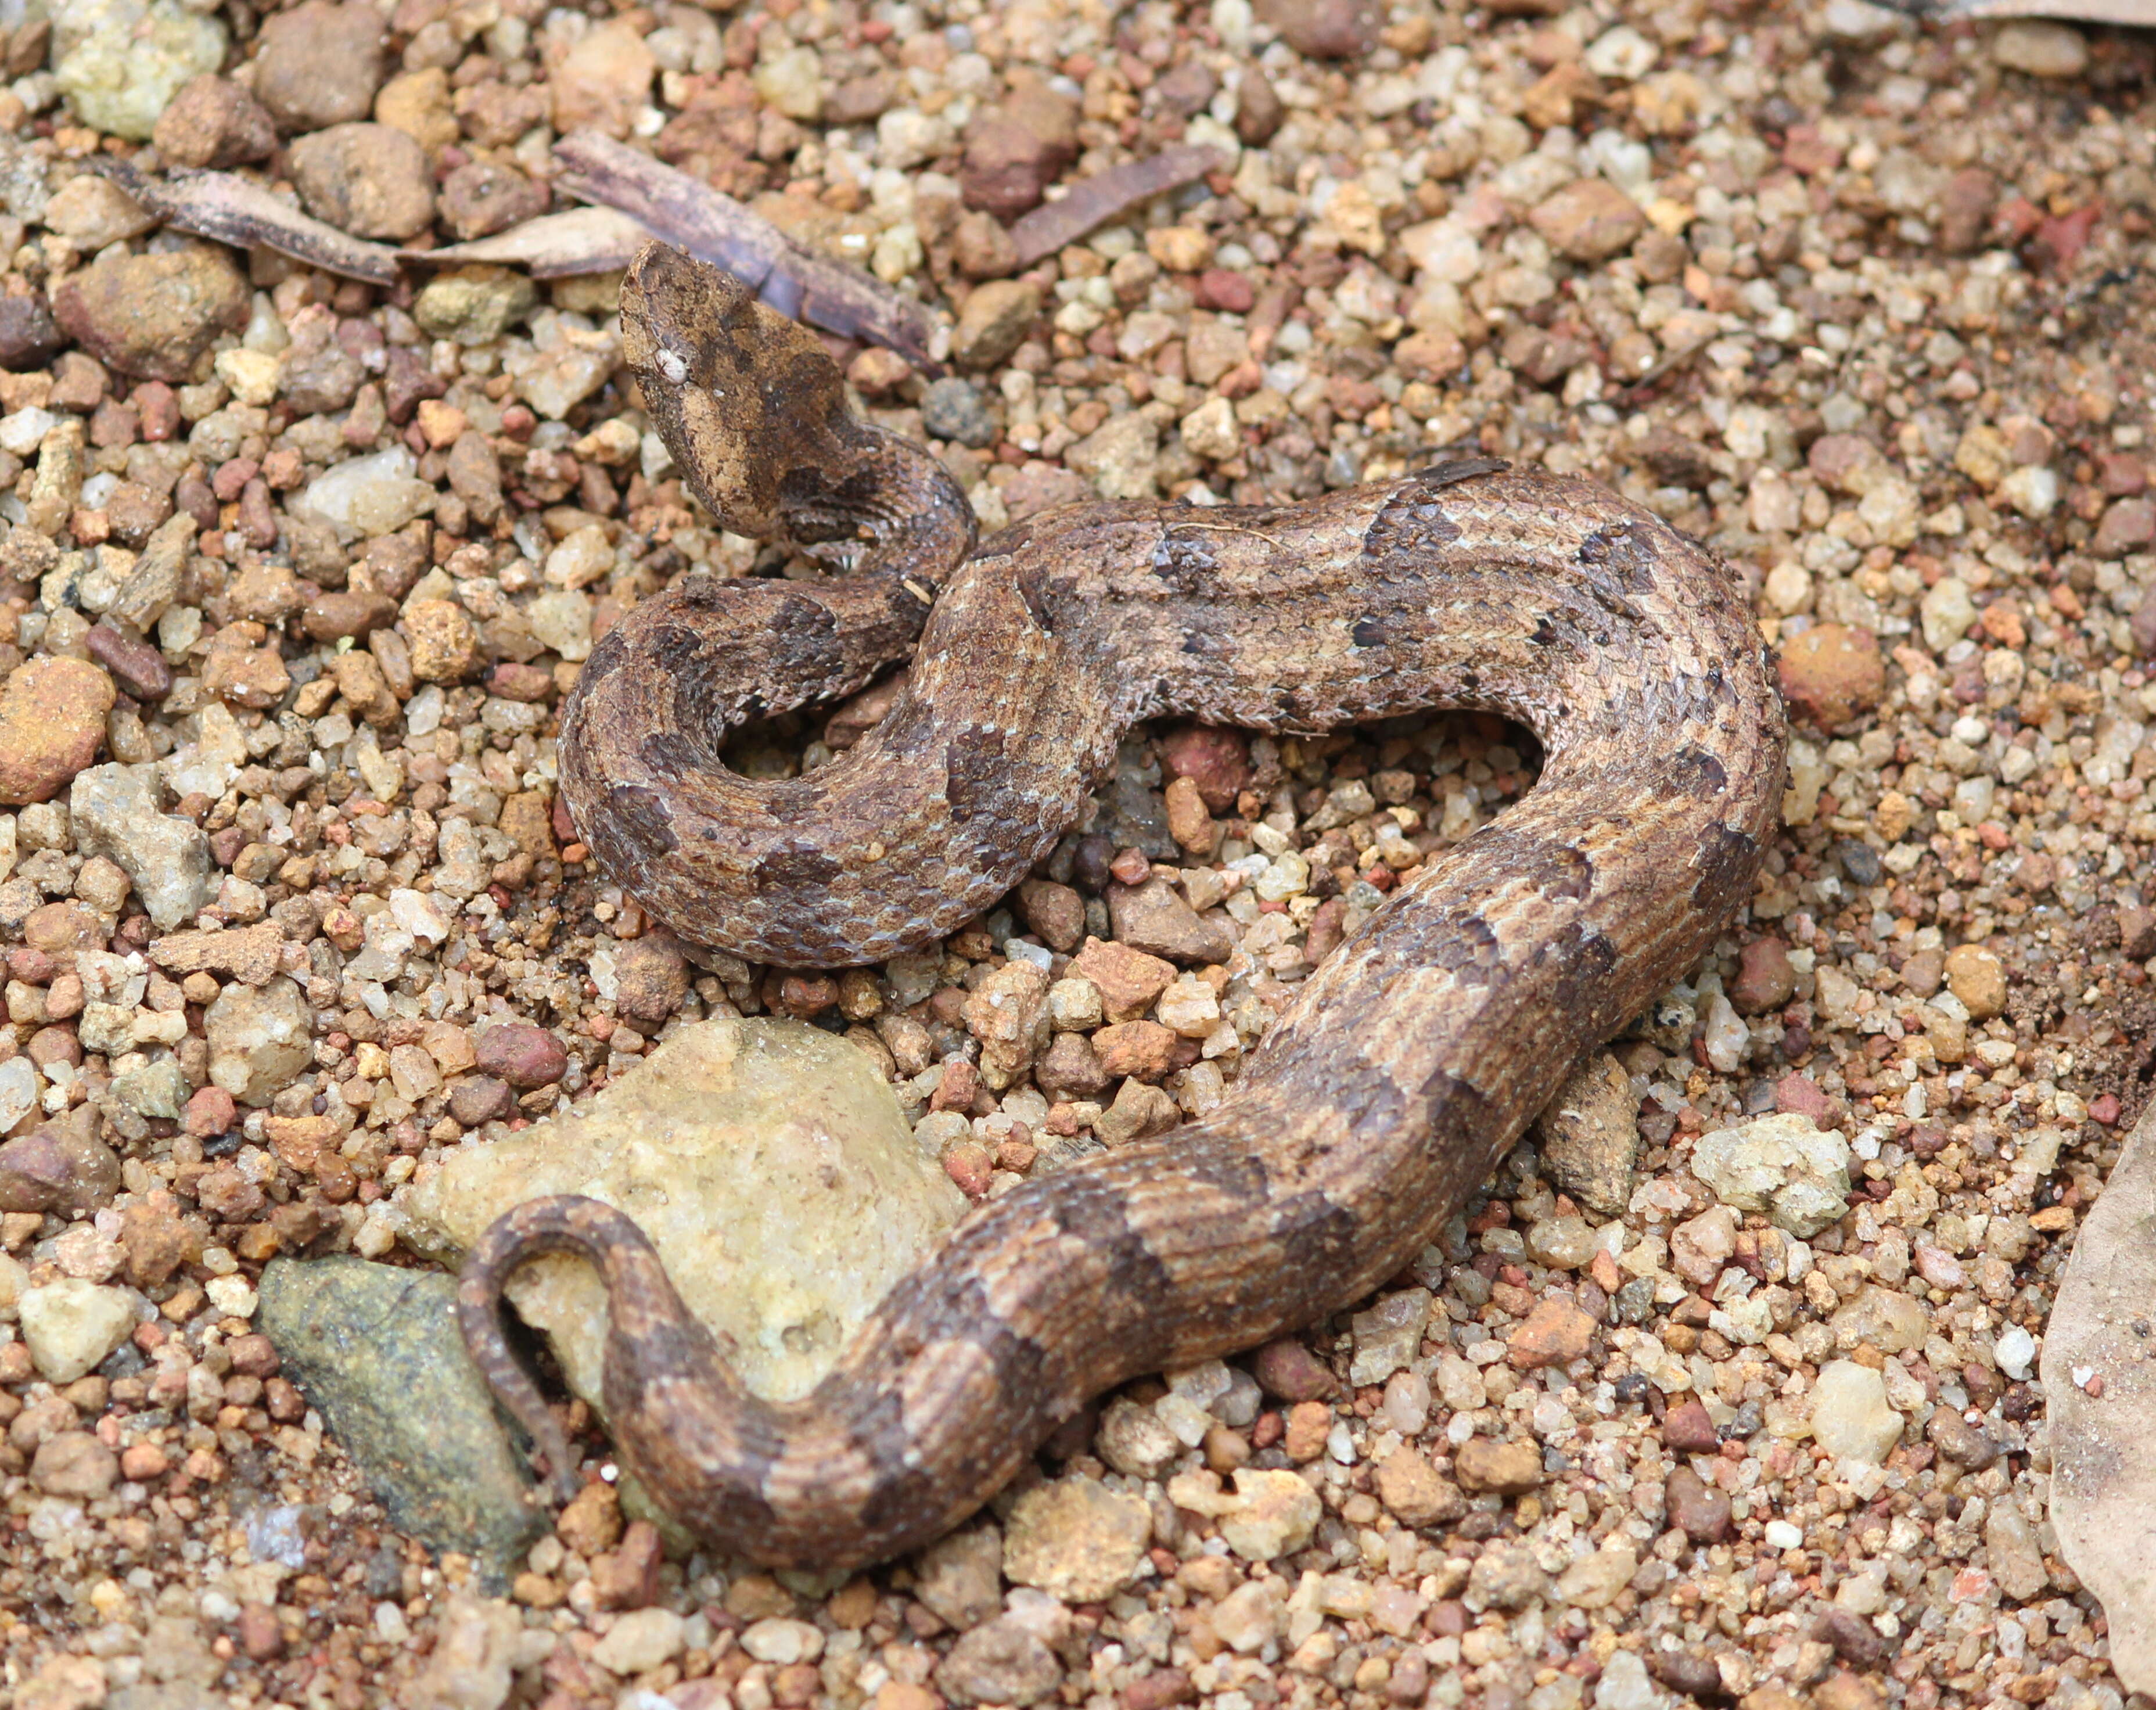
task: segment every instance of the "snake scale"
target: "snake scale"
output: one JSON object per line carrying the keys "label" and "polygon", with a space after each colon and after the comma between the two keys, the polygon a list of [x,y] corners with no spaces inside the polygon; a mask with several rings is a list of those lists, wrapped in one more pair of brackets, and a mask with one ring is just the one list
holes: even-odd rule
{"label": "snake scale", "polygon": [[[1216,1111],[1167,1135],[1025,1183],[968,1215],[939,1252],[894,1289],[810,1396],[777,1405],[747,1392],[632,1223],[591,1199],[543,1199],[507,1213],[477,1243],[459,1284],[460,1322],[478,1363],[562,1483],[576,1463],[559,1425],[503,1338],[501,1285],[529,1255],[568,1250],[597,1266],[610,1295],[605,1409],[621,1461],[700,1539],[771,1564],[838,1569],[931,1541],[990,1497],[1058,1424],[1116,1382],[1240,1350],[1310,1322],[1394,1276],[1483,1179],[1572,1064],[1692,965],[1748,894],[1779,805],[1786,732],[1765,650],[1736,578],[1691,540],[1590,482],[1471,460],[1276,509],[1101,501],[1044,511],[978,544],[965,498],[928,452],[855,420],[824,348],[715,270],[655,244],[639,256],[622,299],[628,352],[654,421],[692,490],[731,529],[783,540],[846,573],[808,581],[693,578],[638,606],[596,646],[562,716],[562,784],[577,824],[608,871],[685,940],[788,967],[868,963],[935,939],[993,905],[1070,826],[1132,723],[1168,714],[1272,732],[1313,732],[1428,707],[1478,708],[1523,721],[1544,747],[1540,782],[1494,821],[1428,861],[1307,979]],[[721,765],[718,745],[732,724],[854,690],[915,647],[911,678],[885,721],[855,748],[803,778],[752,783]]]}

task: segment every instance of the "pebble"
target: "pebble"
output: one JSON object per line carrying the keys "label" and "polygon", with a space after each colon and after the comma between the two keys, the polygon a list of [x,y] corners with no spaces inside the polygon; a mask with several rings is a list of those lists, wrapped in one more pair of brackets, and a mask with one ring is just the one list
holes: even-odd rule
{"label": "pebble", "polygon": [[525,1091],[555,1083],[567,1069],[567,1055],[559,1039],[549,1030],[530,1023],[501,1023],[480,1030],[475,1038],[476,1063],[482,1072],[500,1077],[513,1088]]}
{"label": "pebble", "polygon": [[111,680],[94,664],[64,656],[42,656],[17,666],[0,688],[0,804],[17,805],[48,801],[90,763],[105,737],[105,719],[116,697]]}
{"label": "pebble", "polygon": [[1294,1553],[1306,1545],[1324,1512],[1317,1493],[1299,1473],[1282,1469],[1261,1470],[1245,1467],[1234,1473],[1235,1492],[1219,1521],[1219,1535],[1238,1557],[1252,1561],[1266,1561]]}
{"label": "pebble", "polygon": [[1004,1572],[1015,1584],[1038,1588],[1068,1605],[1104,1601],[1130,1584],[1137,1575],[1152,1534],[1150,1508],[1143,1498],[1110,1490],[1096,1479],[1074,1474],[1027,1490],[1016,1500],[1005,1522]]}
{"label": "pebble", "polygon": [[1013,98],[1003,106],[983,113],[968,131],[958,180],[964,204],[1009,223],[1039,205],[1047,188],[1076,157],[1076,111],[1069,99],[1038,81],[1014,87]]}
{"label": "pebble", "polygon": [[1876,1284],[1867,1284],[1835,1312],[1830,1322],[1838,1345],[1847,1350],[1871,1348],[1887,1356],[1923,1348],[1932,1330],[1931,1317],[1922,1304],[1902,1291]]}
{"label": "pebble", "polygon": [[1638,1570],[1638,1559],[1631,1546],[1620,1543],[1614,1546],[1607,1545],[1578,1559],[1560,1574],[1554,1588],[1556,1600],[1565,1606],[1589,1609],[1606,1608],[1623,1593]]}
{"label": "pebble", "polygon": [[1666,1501],[1670,1523],[1697,1545],[1719,1543],[1727,1538],[1732,1523],[1732,1505],[1727,1493],[1705,1482],[1688,1467],[1680,1466],[1669,1478],[1666,1490]]}
{"label": "pebble", "polygon": [[[583,1107],[481,1148],[455,1152],[407,1199],[417,1239],[433,1249],[468,1250],[496,1216],[519,1203],[553,1193],[586,1193],[624,1209],[651,1238],[687,1307],[735,1348],[735,1369],[756,1394],[788,1400],[813,1389],[857,1326],[963,1214],[965,1199],[918,1148],[889,1089],[860,1050],[806,1024],[780,1020],[714,1020],[680,1030]],[[572,1389],[596,1399],[600,1392],[604,1295],[588,1266],[548,1257],[524,1268],[511,1290],[521,1315],[551,1337]],[[490,1042],[491,1028],[477,1039],[478,1068],[517,1085]]]}
{"label": "pebble", "polygon": [[227,985],[203,1014],[210,1080],[242,1104],[263,1107],[311,1064],[313,1012],[299,985],[280,975],[257,989],[237,983]]}
{"label": "pebble", "polygon": [[1313,1401],[1296,1404],[1286,1415],[1281,1448],[1290,1459],[1301,1464],[1315,1460],[1325,1451],[1333,1424],[1332,1411],[1324,1403]]}
{"label": "pebble", "polygon": [[1798,714],[1825,729],[1836,729],[1876,706],[1885,692],[1885,667],[1876,638],[1869,632],[1839,624],[1816,624],[1783,643],[1778,658],[1783,692]]}
{"label": "pebble", "polygon": [[1537,1262],[1553,1269],[1577,1270],[1589,1265],[1603,1249],[1595,1232],[1579,1215],[1546,1217],[1528,1226],[1524,1240],[1528,1256]]}
{"label": "pebble", "polygon": [[1208,726],[1181,726],[1157,738],[1156,746],[1163,773],[1168,778],[1188,778],[1194,784],[1208,810],[1217,814],[1230,811],[1252,778],[1248,739],[1240,732]]}
{"label": "pebble", "polygon": [[474,675],[483,661],[478,632],[459,603],[446,599],[410,601],[403,610],[404,629],[409,643],[412,675],[420,681],[437,683],[455,682]]}
{"label": "pebble", "polygon": [[1141,1017],[1177,976],[1174,965],[1167,960],[1120,944],[1090,937],[1070,964],[1070,973],[1097,988],[1104,1013],[1111,1022]]}
{"label": "pebble", "polygon": [[216,869],[208,838],[192,820],[160,811],[155,767],[109,764],[84,770],[74,778],[69,797],[70,824],[80,854],[108,855],[126,872],[154,925],[168,931],[192,918],[212,897]]}
{"label": "pebble", "polygon": [[262,1273],[259,1323],[279,1357],[398,1525],[438,1549],[453,1549],[479,1559],[496,1581],[506,1574],[547,1523],[528,1500],[532,1475],[498,1424],[490,1391],[470,1361],[455,1323],[454,1276],[335,1256],[316,1260],[275,1259]]}
{"label": "pebble", "polygon": [[1546,1478],[1541,1453],[1532,1440],[1499,1440],[1477,1435],[1460,1446],[1455,1456],[1455,1473],[1462,1488],[1470,1492],[1518,1495],[1541,1487]]}
{"label": "pebble", "polygon": [[686,1646],[686,1621],[682,1615],[662,1606],[634,1610],[618,1615],[592,1651],[593,1660],[614,1674],[628,1677],[645,1673],[673,1660]]}
{"label": "pebble", "polygon": [[1531,1549],[1522,1542],[1491,1540],[1478,1554],[1471,1569],[1462,1600],[1471,1612],[1491,1609],[1516,1610],[1526,1609],[1545,1598],[1551,1589],[1547,1574]]}
{"label": "pebble", "polygon": [[425,231],[434,217],[434,193],[425,151],[410,136],[391,126],[371,122],[337,124],[300,137],[287,151],[293,179],[310,213],[357,238],[402,242]]}
{"label": "pebble", "polygon": [[152,140],[159,153],[172,166],[223,170],[264,158],[276,147],[277,136],[274,119],[250,93],[234,82],[207,73],[183,85],[157,120]]}
{"label": "pebble", "polygon": [[2029,1331],[2019,1325],[2010,1325],[1998,1334],[1994,1345],[1994,1358],[1999,1369],[2015,1382],[2026,1381],[2030,1375],[2037,1353],[2037,1343]]}
{"label": "pebble", "polygon": [[1712,1454],[1718,1449],[1721,1439],[1705,1406],[1695,1397],[1669,1407],[1661,1424],[1661,1432],[1665,1446],[1678,1454]]}
{"label": "pebble", "polygon": [[1180,419],[1178,429],[1183,448],[1196,456],[1220,462],[1238,454],[1243,448],[1243,433],[1228,399],[1215,394]]}
{"label": "pebble", "polygon": [[2086,37],[2071,24],[2045,19],[2018,19],[2005,24],[1991,39],[1991,58],[2003,67],[2045,79],[2066,79],[2080,75],[2088,63],[2089,51]]}
{"label": "pebble", "polygon": [[1579,178],[1550,195],[1531,211],[1528,223],[1562,254],[1577,262],[1599,262],[1630,247],[1646,226],[1646,217],[1638,203],[1607,180],[1599,177]]}
{"label": "pebble", "polygon": [[419,292],[413,310],[414,321],[430,336],[473,347],[490,344],[501,338],[509,327],[531,312],[539,299],[528,276],[505,267],[475,264],[436,274]]}
{"label": "pebble", "polygon": [[1634,1158],[1639,1144],[1638,1103],[1625,1067],[1607,1053],[1596,1053],[1575,1071],[1536,1119],[1536,1137],[1558,1187],[1581,1205],[1604,1218],[1621,1215],[1631,1196]]}
{"label": "pebble", "polygon": [[937,1666],[935,1679],[948,1700],[959,1704],[1031,1705],[1053,1695],[1062,1677],[1062,1664],[1043,1640],[1014,1618],[1007,1616],[965,1631]]}
{"label": "pebble", "polygon": [[1027,926],[1052,950],[1067,953],[1077,946],[1084,932],[1085,900],[1069,886],[1040,879],[1029,879],[1022,882],[1017,892],[1020,913]]}
{"label": "pebble", "polygon": [[1030,281],[992,278],[966,295],[952,336],[952,358],[959,367],[972,369],[994,368],[1012,353],[1040,316],[1043,300],[1040,286]]}
{"label": "pebble", "polygon": [[2015,1603],[2028,1603],[2042,1595],[2051,1582],[2035,1529],[2024,1514],[2010,1491],[1994,1497],[1986,1513],[1984,1538],[1987,1564],[2002,1593]]}
{"label": "pebble", "polygon": [[90,629],[87,646],[93,662],[106,671],[122,691],[140,701],[161,701],[171,691],[173,672],[158,649],[148,643],[131,639],[108,623],[101,622]]}
{"label": "pebble", "polygon": [[66,341],[53,319],[47,300],[41,292],[16,296],[0,296],[0,367],[13,372],[41,367],[61,350]]}
{"label": "pebble", "polygon": [[1537,1302],[1524,1322],[1507,1338],[1507,1358],[1515,1369],[1529,1370],[1567,1364],[1586,1355],[1592,1347],[1597,1321],[1568,1297],[1556,1295]]}
{"label": "pebble", "polygon": [[1415,1359],[1433,1304],[1430,1291],[1414,1287],[1382,1296],[1370,1311],[1356,1314],[1352,1321],[1353,1348],[1349,1371],[1349,1384],[1358,1388],[1380,1384]]}
{"label": "pebble", "polygon": [[300,6],[268,16],[261,24],[254,64],[254,95],[274,118],[289,131],[310,132],[367,118],[383,74],[385,40],[382,13],[362,0],[341,5],[325,0],[305,0]]}
{"label": "pebble", "polygon": [[1002,1598],[1003,1537],[994,1523],[987,1521],[950,1534],[923,1551],[916,1564],[914,1594],[936,1616],[962,1632],[988,1620],[1000,1607]]}
{"label": "pebble", "polygon": [[1881,1373],[1852,1360],[1836,1359],[1823,1366],[1813,1389],[1810,1419],[1813,1437],[1823,1451],[1834,1457],[1871,1465],[1881,1465],[1900,1440],[1904,1425],[1901,1415],[1889,1403]]}
{"label": "pebble", "polygon": [[1386,1508],[1405,1525],[1419,1528],[1448,1525],[1466,1515],[1466,1502],[1458,1487],[1439,1475],[1419,1450],[1404,1445],[1375,1466],[1373,1481],[1376,1492]]}
{"label": "pebble", "polygon": [[618,1013],[635,1021],[660,1024],[679,1009],[689,991],[689,966],[678,944],[665,932],[655,932],[620,947],[615,962],[616,1002]]}
{"label": "pebble", "polygon": [[1211,964],[1226,961],[1235,949],[1234,931],[1219,918],[1201,917],[1168,881],[1153,876],[1138,886],[1110,885],[1106,896],[1116,940],[1138,952],[1185,964]]}
{"label": "pebble", "polygon": [[148,953],[157,965],[180,976],[202,971],[225,974],[253,986],[262,986],[276,973],[284,934],[275,921],[267,921],[244,928],[198,929],[171,932],[156,941]]}
{"label": "pebble", "polygon": [[409,449],[400,444],[379,452],[337,463],[314,479],[298,496],[293,507],[304,516],[328,525],[346,542],[393,534],[434,508],[437,496],[434,486],[416,478],[416,461]]}
{"label": "pebble", "polygon": [[1796,993],[1796,974],[1789,958],[1788,947],[1780,939],[1769,936],[1753,940],[1741,950],[1738,973],[1727,990],[1730,1001],[1739,1013],[1753,1016],[1784,1008]]}
{"label": "pebble", "polygon": [[1150,498],[1155,496],[1158,476],[1158,429],[1150,415],[1133,413],[1111,417],[1087,436],[1066,449],[1063,458],[1068,468],[1090,479],[1100,497],[1109,500]]}
{"label": "pebble", "polygon": [[543,187],[516,168],[500,162],[470,161],[454,169],[442,181],[438,212],[453,238],[467,242],[495,234],[542,215],[547,209],[548,193]]}
{"label": "pebble", "polygon": [[22,1335],[38,1375],[57,1386],[69,1384],[95,1369],[126,1340],[137,1322],[141,1297],[130,1289],[103,1286],[71,1276],[23,1291],[17,1307]]}
{"label": "pebble", "polygon": [[1101,1459],[1116,1470],[1141,1479],[1157,1477],[1181,1455],[1183,1445],[1152,1410],[1121,1396],[1108,1403],[1095,1434],[1096,1448]]}
{"label": "pebble", "polygon": [[53,298],[53,312],[60,327],[108,367],[142,378],[182,383],[193,379],[198,363],[219,334],[240,331],[248,322],[250,295],[244,280],[223,249],[190,243],[178,249],[136,255],[108,251],[60,283]]}
{"label": "pebble", "polygon": [[1297,1338],[1282,1338],[1261,1346],[1252,1358],[1252,1372],[1265,1394],[1295,1404],[1318,1400],[1336,1392],[1339,1385],[1330,1370]]}
{"label": "pebble", "polygon": [[932,436],[978,449],[993,444],[998,436],[997,424],[978,388],[968,380],[947,376],[932,383],[923,396],[921,407],[924,429]]}
{"label": "pebble", "polygon": [[44,222],[49,229],[72,239],[85,252],[95,252],[110,244],[136,237],[154,227],[157,220],[118,185],[101,177],[86,174],[71,179],[53,195],[47,205]]}
{"label": "pebble", "polygon": [[[475,1597],[462,1589],[447,1594],[433,1650],[409,1687],[411,1710],[498,1710],[509,1698],[518,1665],[529,1666],[525,1652],[525,1636],[518,1610],[503,1600]],[[161,1704],[143,1710],[169,1710]]]}
{"label": "pebble", "polygon": [[1594,1710],[1666,1710],[1669,1702],[1666,1695],[1656,1689],[1649,1677],[1645,1664],[1637,1651],[1619,1649],[1611,1653],[1595,1686],[1594,1697]]}
{"label": "pebble", "polygon": [[1948,988],[1968,1010],[1971,1019],[1982,1022],[2001,1014],[2006,1007],[2007,983],[2004,965],[1995,953],[1980,944],[1962,944],[1948,954],[1943,969]]}
{"label": "pebble", "polygon": [[55,83],[84,125],[137,142],[151,140],[158,118],[180,89],[196,77],[219,70],[227,53],[228,33],[221,20],[170,0],[73,0],[55,16],[51,62]]}
{"label": "pebble", "polygon": [[2118,499],[2106,507],[2089,548],[2097,557],[2117,559],[2147,550],[2156,539],[2156,502],[2138,497]]}
{"label": "pebble", "polygon": [[1821,1131],[1809,1116],[1786,1112],[1763,1116],[1701,1137],[1693,1148],[1691,1170],[1727,1207],[1765,1213],[1777,1226],[1806,1240],[1836,1223],[1849,1208],[1851,1150],[1839,1130]]}
{"label": "pebble", "polygon": [[563,134],[588,128],[617,138],[628,136],[659,66],[641,32],[625,18],[604,23],[586,33],[562,60],[550,80],[555,128]]}
{"label": "pebble", "polygon": [[37,1448],[30,1469],[31,1481],[49,1496],[90,1501],[106,1497],[120,1476],[119,1457],[95,1435],[86,1430],[57,1432]]}
{"label": "pebble", "polygon": [[1108,1024],[1092,1035],[1091,1045],[1101,1069],[1111,1077],[1131,1076],[1145,1082],[1158,1081],[1175,1068],[1181,1043],[1174,1031],[1152,1020],[1138,1020]]}
{"label": "pebble", "polygon": [[1255,10],[1257,17],[1276,30],[1281,40],[1307,58],[1324,59],[1354,59],[1368,52],[1375,40],[1373,16],[1365,0],[1259,0]]}
{"label": "pebble", "polygon": [[[13,1212],[54,1212],[64,1215],[88,1213],[107,1203],[118,1192],[123,1179],[120,1160],[95,1132],[95,1113],[85,1109],[80,1115],[46,1122],[0,1145],[0,1209]],[[17,1058],[24,1066],[30,1067],[28,1059]]]}

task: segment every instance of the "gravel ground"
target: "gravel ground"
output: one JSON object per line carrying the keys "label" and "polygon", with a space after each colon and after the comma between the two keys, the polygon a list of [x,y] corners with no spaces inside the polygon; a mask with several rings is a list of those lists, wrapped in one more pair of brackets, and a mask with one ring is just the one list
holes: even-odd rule
{"label": "gravel ground", "polygon": [[[1763,1710],[2015,1702],[2117,1710],[2102,1612],[2055,1552],[2036,1350],[2054,1275],[2148,1075],[2152,595],[2149,41],[2046,23],[1922,32],[1866,6],[1354,6],[782,0],[755,11],[552,9],[524,0],[204,13],[113,2],[13,32],[0,101],[0,1649],[18,1706],[937,1706],[944,1702],[1646,1710],[1685,1697]],[[385,291],[166,236],[83,165],[95,154],[258,170],[359,236],[446,242],[543,212],[554,131],[624,133],[956,315],[958,377],[927,388],[882,352],[842,352],[879,419],[935,439],[990,526],[1084,490],[1233,501],[1304,496],[1464,448],[1592,474],[1711,542],[1751,576],[1799,724],[1785,834],[1728,938],[1568,1096],[1414,1271],[1358,1314],[1237,1364],[1131,1385],[957,1540],[844,1585],[654,1558],[598,1484],[535,1547],[506,1600],[393,1530],[253,1322],[266,1261],[343,1250],[401,1264],[399,1188],[634,1066],[649,1042],[706,1015],[794,1014],[875,1055],[962,1188],[993,1194],[1088,1132],[1113,1144],[1209,1107],[1298,980],[1390,886],[1532,783],[1532,742],[1493,722],[1445,718],[1279,744],[1160,729],[1128,747],[1094,831],[938,958],[835,978],[690,966],[596,870],[552,800],[554,711],[597,631],[684,569],[754,563],[685,500],[618,364],[608,283],[468,271]],[[1188,140],[1234,163],[1019,274],[1004,226],[1052,185]],[[1049,967],[1055,1042],[1034,1061],[973,1037],[973,994],[1012,961]],[[809,766],[859,736],[871,704],[744,737],[748,769]]]}

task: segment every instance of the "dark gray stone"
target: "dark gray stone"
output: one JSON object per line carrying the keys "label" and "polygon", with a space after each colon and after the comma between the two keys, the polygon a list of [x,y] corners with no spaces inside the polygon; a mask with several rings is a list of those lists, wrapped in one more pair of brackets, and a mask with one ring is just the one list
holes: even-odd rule
{"label": "dark gray stone", "polygon": [[488,1387],[466,1353],[454,1311],[454,1278],[336,1256],[312,1261],[279,1258],[266,1267],[260,1286],[260,1323],[285,1364],[400,1528],[437,1548],[473,1556],[497,1590],[548,1523],[527,1496],[534,1482],[526,1462],[515,1450]]}
{"label": "dark gray stone", "polygon": [[921,403],[922,423],[928,434],[978,449],[994,444],[998,432],[995,421],[979,390],[973,383],[959,377],[945,377],[928,387]]}

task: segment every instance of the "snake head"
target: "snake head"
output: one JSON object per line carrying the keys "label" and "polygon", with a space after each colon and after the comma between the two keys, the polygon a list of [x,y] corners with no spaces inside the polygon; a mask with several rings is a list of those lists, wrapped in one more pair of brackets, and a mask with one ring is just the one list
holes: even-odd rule
{"label": "snake head", "polygon": [[840,371],[815,333],[759,301],[748,285],[722,270],[654,240],[640,249],[624,279],[620,306],[625,357],[637,376],[660,434],[697,497],[731,530],[765,539],[781,532],[788,515],[779,485],[792,472],[844,466],[862,431],[850,416]]}

